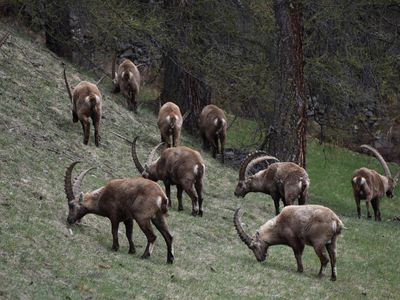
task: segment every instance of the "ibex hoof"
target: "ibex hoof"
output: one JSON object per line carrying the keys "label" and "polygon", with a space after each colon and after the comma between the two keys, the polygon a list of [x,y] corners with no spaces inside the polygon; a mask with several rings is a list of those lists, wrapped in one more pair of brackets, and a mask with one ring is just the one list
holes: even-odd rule
{"label": "ibex hoof", "polygon": [[203,217],[203,211],[199,211],[198,214],[200,217]]}
{"label": "ibex hoof", "polygon": [[332,281],[336,281],[336,276],[332,276],[330,280]]}
{"label": "ibex hoof", "polygon": [[183,211],[183,207],[178,207],[178,211]]}
{"label": "ibex hoof", "polygon": [[134,249],[129,249],[128,254],[135,254],[136,252],[136,250]]}
{"label": "ibex hoof", "polygon": [[117,251],[119,250],[119,246],[112,246],[112,251],[118,252]]}
{"label": "ibex hoof", "polygon": [[141,259],[147,259],[151,256],[148,254],[143,254],[141,257]]}
{"label": "ibex hoof", "polygon": [[173,264],[174,260],[174,259],[173,255],[172,257],[168,257],[167,259],[167,263],[169,264]]}

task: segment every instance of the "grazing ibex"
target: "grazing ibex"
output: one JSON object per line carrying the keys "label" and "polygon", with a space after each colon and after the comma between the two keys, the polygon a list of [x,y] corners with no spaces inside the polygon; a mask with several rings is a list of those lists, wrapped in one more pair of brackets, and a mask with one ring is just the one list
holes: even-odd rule
{"label": "grazing ibex", "polygon": [[297,272],[303,272],[302,255],[305,245],[312,246],[320,259],[321,265],[318,276],[322,278],[329,260],[326,255],[325,248],[328,252],[332,270],[331,280],[335,281],[337,276],[336,265],[336,240],[338,235],[340,235],[344,225],[335,213],[328,208],[317,205],[305,205],[301,206],[286,206],[279,215],[271,219],[261,226],[257,232],[252,237],[247,234],[242,227],[239,213],[240,209],[237,209],[234,215],[234,224],[237,232],[240,238],[253,252],[259,262],[265,261],[268,251],[268,247],[275,245],[286,245],[292,248],[297,262]]}
{"label": "grazing ibex", "polygon": [[369,207],[369,203],[371,202],[374,212],[375,221],[381,221],[380,205],[380,201],[385,195],[391,198],[393,197],[395,188],[400,174],[400,172],[393,178],[386,162],[379,152],[373,147],[367,145],[363,145],[360,147],[370,150],[375,156],[381,164],[385,172],[385,176],[381,175],[375,171],[367,168],[362,168],[358,169],[353,173],[352,180],[353,193],[357,208],[358,219],[361,217],[360,200],[365,198],[366,203],[368,218],[371,218]]}
{"label": "grazing ibex", "polygon": [[227,123],[225,114],[223,110],[214,105],[206,105],[203,109],[199,117],[199,128],[201,137],[203,141],[203,148],[207,149],[211,144],[213,156],[215,159],[217,153],[220,153],[222,157],[222,162],[224,162],[224,150],[226,135],[227,127]]}
{"label": "grazing ibex", "polygon": [[174,147],[178,146],[180,141],[181,129],[183,121],[182,115],[180,110],[178,106],[171,102],[167,102],[160,108],[158,116],[158,121],[157,123],[160,131],[161,137],[161,141],[167,144],[167,147]]}
{"label": "grazing ibex", "polygon": [[74,123],[80,121],[83,129],[84,138],[83,142],[86,146],[88,144],[90,129],[90,123],[89,119],[91,118],[92,120],[95,132],[95,145],[98,147],[100,143],[100,133],[99,133],[102,114],[102,97],[97,85],[86,81],[82,81],[73,89],[72,94],[68,82],[65,69],[64,67],[64,78],[69,97],[71,101],[72,107],[72,114]]}
{"label": "grazing ibex", "polygon": [[140,80],[141,80],[139,71],[135,64],[128,59],[124,59],[118,67],[117,73],[115,71],[115,67],[117,55],[115,55],[113,60],[112,67],[112,78],[114,85],[113,92],[117,92],[121,91],[123,95],[127,100],[128,105],[128,109],[133,111],[137,114],[137,99],[140,87]]}
{"label": "grazing ibex", "polygon": [[203,185],[203,180],[205,173],[205,166],[200,153],[187,147],[182,146],[165,149],[157,160],[153,161],[157,149],[162,143],[156,146],[150,153],[148,157],[147,162],[143,167],[138,159],[136,151],[136,142],[138,138],[137,136],[132,143],[132,155],[135,166],[141,175],[145,178],[155,181],[162,180],[165,186],[167,196],[171,206],[170,185],[177,185],[178,211],[183,210],[182,199],[182,194],[184,190],[192,200],[192,216],[198,215],[202,217],[203,213],[202,205],[203,201],[202,193]]}
{"label": "grazing ibex", "polygon": [[303,168],[292,162],[276,162],[268,166],[268,168],[258,172],[254,175],[248,177],[246,176],[247,172],[253,166],[261,161],[272,160],[278,161],[277,158],[267,155],[262,151],[257,151],[248,155],[242,162],[239,172],[239,180],[234,193],[236,197],[243,197],[250,192],[260,192],[271,195],[274,202],[276,215],[279,215],[279,200],[282,199],[284,206],[291,205],[298,198],[299,205],[305,204],[308,194],[308,189],[310,182],[307,172]]}
{"label": "grazing ibex", "polygon": [[126,230],[126,234],[129,244],[129,253],[136,253],[135,248],[132,238],[133,220],[135,220],[147,238],[147,245],[142,258],[147,258],[151,255],[156,238],[151,223],[153,223],[163,236],[167,245],[167,262],[172,264],[174,259],[172,242],[173,238],[169,231],[166,220],[168,207],[168,199],[160,186],[152,181],[141,178],[131,178],[111,180],[104,186],[96,190],[83,195],[80,191],[80,186],[84,177],[91,169],[81,172],[73,184],[71,180],[71,174],[74,167],[78,162],[74,162],[66,169],[65,182],[65,192],[68,200],[69,212],[67,220],[69,224],[73,224],[89,213],[106,217],[111,221],[113,240],[112,250],[118,251],[119,247],[118,236],[118,228],[120,222],[124,222]]}

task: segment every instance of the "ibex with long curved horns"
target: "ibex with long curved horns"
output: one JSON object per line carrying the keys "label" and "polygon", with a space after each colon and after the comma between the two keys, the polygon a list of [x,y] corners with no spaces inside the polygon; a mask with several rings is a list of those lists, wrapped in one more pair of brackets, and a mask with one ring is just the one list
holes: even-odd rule
{"label": "ibex with long curved horns", "polygon": [[169,231],[166,220],[168,207],[168,199],[159,185],[152,181],[141,178],[131,178],[111,180],[104,186],[96,190],[83,195],[80,191],[80,186],[82,181],[85,176],[92,168],[80,173],[74,183],[72,183],[71,176],[74,166],[79,162],[74,162],[66,169],[65,182],[65,191],[68,202],[69,212],[67,220],[69,224],[73,224],[89,213],[107,217],[111,222],[113,241],[112,250],[118,251],[119,247],[118,236],[118,228],[120,222],[124,222],[126,230],[126,234],[129,244],[129,253],[135,253],[136,251],[132,238],[133,220],[136,220],[139,226],[146,236],[147,240],[147,245],[142,258],[147,258],[151,255],[156,238],[151,223],[153,223],[163,236],[167,245],[167,262],[172,264],[174,259],[172,242],[173,238]]}
{"label": "ibex with long curved horns", "polygon": [[250,192],[260,192],[271,195],[274,202],[275,210],[277,216],[279,213],[279,200],[282,199],[284,206],[288,205],[292,205],[297,198],[300,205],[305,204],[307,198],[310,181],[307,172],[303,168],[292,162],[276,162],[268,166],[268,168],[257,173],[251,176],[246,176],[247,173],[253,166],[262,161],[273,160],[278,161],[278,159],[268,155],[262,151],[257,151],[248,155],[242,162],[239,172],[239,180],[234,193],[236,197],[243,197]]}
{"label": "ibex with long curved horns", "polygon": [[393,179],[389,168],[386,162],[379,152],[374,148],[368,145],[361,145],[361,147],[367,149],[373,153],[383,167],[386,176],[381,175],[374,170],[363,168],[358,169],[353,173],[352,180],[353,193],[357,208],[358,219],[361,217],[360,200],[365,199],[366,203],[368,218],[371,218],[369,206],[371,202],[374,212],[375,221],[381,221],[380,201],[385,195],[391,199],[394,195],[394,191],[399,178],[400,173],[399,171]]}
{"label": "ibex with long curved horns", "polygon": [[121,91],[123,95],[127,100],[128,105],[128,109],[133,111],[137,114],[137,98],[139,93],[141,76],[139,71],[136,65],[128,59],[124,59],[118,67],[117,72],[115,72],[115,69],[117,54],[115,54],[112,64],[112,78],[114,86],[113,92],[117,92]]}
{"label": "ibex with long curved horns", "polygon": [[72,114],[74,123],[80,121],[82,126],[84,137],[83,142],[86,146],[88,144],[90,129],[90,123],[89,119],[91,118],[92,120],[95,132],[95,145],[99,147],[100,141],[100,125],[102,114],[102,97],[97,85],[86,81],[82,81],[73,89],[72,94],[68,82],[65,69],[64,67],[64,78],[69,97],[72,105]]}
{"label": "ibex with long curved horns", "polygon": [[170,185],[177,185],[178,210],[183,210],[182,199],[183,190],[187,193],[191,199],[192,203],[192,216],[198,215],[202,217],[203,213],[202,205],[203,201],[202,193],[203,187],[203,181],[205,174],[205,166],[200,153],[190,148],[182,146],[165,149],[157,160],[154,160],[155,153],[162,143],[153,148],[148,157],[147,162],[143,167],[138,159],[136,151],[136,142],[138,138],[137,136],[132,143],[132,156],[134,164],[141,175],[145,178],[155,181],[162,180],[165,186],[167,196],[171,206]]}
{"label": "ibex with long curved horns", "polygon": [[261,226],[254,236],[249,236],[242,227],[239,213],[240,209],[237,209],[234,216],[234,224],[237,232],[240,238],[253,252],[257,260],[261,262],[265,260],[270,246],[277,245],[286,245],[292,248],[297,262],[297,271],[303,273],[302,254],[306,244],[313,247],[320,260],[321,266],[318,276],[322,278],[329,260],[326,255],[325,248],[328,252],[332,270],[331,280],[335,281],[337,276],[336,265],[336,239],[344,227],[343,223],[333,211],[328,208],[317,205],[304,205],[302,206],[286,206],[279,215],[271,219]]}

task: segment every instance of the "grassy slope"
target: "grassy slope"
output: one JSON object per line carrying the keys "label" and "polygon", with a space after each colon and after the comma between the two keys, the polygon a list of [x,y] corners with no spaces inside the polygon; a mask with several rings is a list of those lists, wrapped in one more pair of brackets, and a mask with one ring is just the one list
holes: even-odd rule
{"label": "grassy slope", "polygon": [[[154,115],[142,107],[137,118],[124,108],[124,99],[108,94],[109,86],[103,84],[105,118],[102,125],[102,147],[94,148],[92,134],[88,146],[83,145],[80,125],[72,123],[59,60],[42,47],[12,29],[13,36],[0,50],[0,289],[0,298],[108,298],[225,298],[230,297],[273,298],[358,298],[397,298],[400,292],[399,257],[400,250],[399,223],[387,220],[400,214],[399,197],[384,200],[382,204],[383,222],[379,224],[365,219],[365,208],[361,220],[356,219],[355,205],[351,195],[350,181],[352,170],[361,166],[379,167],[374,159],[344,150],[310,143],[309,152],[309,172],[311,179],[311,203],[318,203],[334,208],[349,229],[338,242],[338,281],[333,283],[327,278],[319,281],[316,277],[320,262],[312,249],[307,247],[304,254],[305,274],[297,274],[295,260],[289,247],[279,246],[271,248],[268,260],[260,264],[237,237],[232,224],[233,210],[240,205],[246,212],[243,218],[248,231],[252,232],[267,219],[273,216],[273,206],[270,198],[261,194],[250,194],[244,199],[234,199],[233,194],[237,172],[215,161],[206,152],[207,178],[205,184],[205,214],[203,218],[191,218],[189,197],[184,198],[184,212],[176,212],[176,198],[170,211],[169,224],[175,239],[175,265],[166,265],[166,245],[159,234],[153,256],[148,260],[138,259],[145,247],[145,237],[135,225],[134,238],[139,253],[132,256],[127,254],[128,249],[123,226],[120,227],[120,253],[110,251],[112,239],[108,220],[97,216],[86,216],[81,226],[73,228],[74,235],[69,234],[65,224],[67,209],[63,187],[63,177],[66,166],[74,159],[78,158],[85,162],[79,168],[95,165],[98,169],[85,179],[82,191],[100,186],[110,179],[139,175],[133,170],[128,145],[111,134],[112,130],[127,136],[141,135],[140,153],[141,157],[159,140]],[[74,84],[87,77],[79,74],[72,66],[68,66],[70,81]],[[198,149],[199,141],[184,134],[183,143]],[[0,37],[4,32],[4,24],[0,25]],[[146,93],[141,93],[141,99],[146,98]]]}

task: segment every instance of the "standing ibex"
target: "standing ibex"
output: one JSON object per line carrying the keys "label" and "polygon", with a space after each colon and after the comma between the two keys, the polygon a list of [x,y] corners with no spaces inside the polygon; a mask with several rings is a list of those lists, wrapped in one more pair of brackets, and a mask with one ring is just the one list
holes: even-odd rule
{"label": "standing ibex", "polygon": [[119,64],[117,72],[115,72],[115,68],[117,53],[114,57],[112,65],[112,78],[114,86],[113,92],[117,92],[121,91],[123,95],[127,100],[128,105],[128,109],[133,111],[137,114],[137,99],[139,91],[140,85],[140,80],[141,80],[139,71],[135,64],[128,59],[124,59],[121,64]]}
{"label": "standing ibex", "polygon": [[64,68],[64,78],[69,97],[71,101],[72,107],[72,114],[74,123],[80,121],[83,129],[84,138],[83,142],[86,146],[88,144],[90,129],[90,123],[89,118],[93,119],[92,120],[95,132],[95,145],[99,147],[100,139],[100,124],[102,113],[102,97],[97,85],[86,81],[81,81],[73,90],[71,94],[71,92],[66,75],[66,72]]}
{"label": "standing ibex", "polygon": [[172,242],[173,238],[169,231],[166,220],[168,207],[168,199],[160,186],[152,181],[141,178],[131,178],[111,180],[105,186],[84,195],[80,191],[80,186],[84,177],[91,169],[81,172],[73,184],[71,180],[71,174],[74,167],[78,162],[74,162],[66,169],[65,182],[65,190],[68,202],[69,210],[69,214],[67,220],[69,224],[73,224],[89,213],[107,217],[111,221],[113,240],[113,244],[112,249],[117,252],[119,248],[118,235],[119,222],[124,222],[126,230],[126,234],[129,244],[129,253],[135,253],[135,247],[132,240],[133,218],[137,222],[147,239],[147,245],[142,258],[147,258],[151,255],[156,238],[151,223],[153,223],[163,236],[167,245],[167,262],[172,264],[174,259]]}
{"label": "standing ibex", "polygon": [[247,156],[242,163],[239,172],[239,180],[234,194],[238,197],[243,197],[250,192],[261,192],[271,195],[274,202],[276,214],[277,216],[279,213],[279,200],[282,199],[284,206],[291,205],[297,197],[300,205],[305,204],[307,199],[308,189],[310,183],[308,175],[306,171],[295,163],[289,162],[277,162],[270,165],[267,169],[260,171],[254,175],[246,177],[247,172],[253,166],[259,162],[269,160],[274,160],[278,161],[278,159],[268,155],[264,152],[260,151],[256,151]]}
{"label": "standing ibex", "polygon": [[167,144],[167,147],[174,147],[178,146],[180,141],[181,129],[183,120],[180,109],[177,105],[171,102],[167,102],[160,108],[158,116],[158,121],[157,123],[160,131],[161,137],[161,141]]}
{"label": "standing ibex", "polygon": [[381,175],[375,171],[367,168],[362,168],[358,169],[353,173],[352,180],[353,193],[357,208],[358,219],[361,217],[360,200],[365,198],[366,203],[368,218],[371,218],[369,207],[369,203],[371,202],[374,212],[375,221],[381,221],[380,205],[380,201],[386,193],[386,196],[392,198],[394,194],[394,190],[398,180],[400,172],[393,178],[386,162],[376,149],[367,145],[363,145],[360,147],[370,150],[375,156],[381,164],[385,172],[385,176]]}
{"label": "standing ibex", "polygon": [[341,234],[341,230],[344,229],[344,225],[335,213],[328,208],[317,205],[306,205],[302,206],[286,206],[279,215],[271,219],[261,226],[254,236],[250,236],[243,230],[239,214],[240,209],[237,209],[234,216],[234,224],[237,232],[240,238],[253,252],[259,262],[265,261],[270,246],[277,245],[286,245],[292,248],[297,262],[297,272],[303,272],[302,255],[305,245],[309,245],[313,247],[320,260],[321,264],[320,270],[318,276],[322,278],[329,260],[326,255],[325,248],[328,252],[332,270],[331,280],[335,281],[337,276],[336,265],[336,242],[337,236]]}
{"label": "standing ibex", "polygon": [[203,109],[199,117],[199,128],[201,137],[203,141],[203,148],[207,149],[211,144],[213,156],[215,159],[217,153],[220,153],[222,157],[222,162],[224,162],[224,149],[226,136],[227,124],[226,118],[225,114],[223,110],[214,105],[206,105]]}
{"label": "standing ibex", "polygon": [[203,180],[205,173],[205,166],[200,153],[187,147],[182,146],[165,149],[157,160],[153,161],[157,149],[162,143],[156,146],[150,153],[148,157],[147,162],[143,167],[139,161],[136,151],[136,142],[138,138],[137,136],[132,143],[132,155],[135,166],[141,175],[145,178],[155,181],[162,180],[165,186],[167,196],[171,206],[170,185],[177,185],[178,210],[183,210],[182,199],[182,194],[184,190],[192,200],[192,216],[198,215],[202,217],[203,213],[202,205],[203,201],[202,193],[203,185]]}

